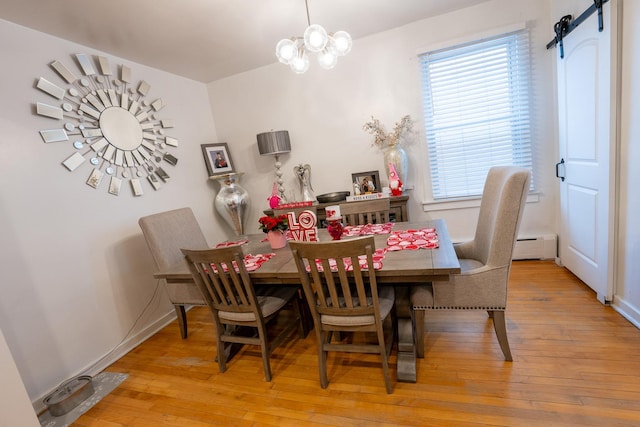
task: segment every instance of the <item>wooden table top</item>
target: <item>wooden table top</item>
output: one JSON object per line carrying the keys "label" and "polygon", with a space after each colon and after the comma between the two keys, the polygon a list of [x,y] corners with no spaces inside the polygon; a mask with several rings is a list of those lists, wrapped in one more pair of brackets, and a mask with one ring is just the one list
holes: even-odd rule
{"label": "wooden table top", "polygon": [[[439,248],[395,251],[388,251],[382,261],[383,267],[376,271],[378,283],[407,283],[424,282],[436,280],[448,280],[450,274],[460,273],[460,266],[456,255],[444,220],[438,219],[419,223],[395,223],[392,231],[425,228],[435,228],[438,235]],[[248,235],[249,242],[243,245],[244,254],[276,253],[276,255],[256,270],[249,273],[254,283],[285,284],[292,284],[299,283],[298,272],[288,245],[281,249],[271,249],[264,233]],[[192,282],[192,278],[185,260],[168,269],[154,273],[154,277],[176,283]],[[387,234],[374,235],[376,248],[386,247]],[[332,240],[325,229],[318,229],[319,241],[327,241]]]}

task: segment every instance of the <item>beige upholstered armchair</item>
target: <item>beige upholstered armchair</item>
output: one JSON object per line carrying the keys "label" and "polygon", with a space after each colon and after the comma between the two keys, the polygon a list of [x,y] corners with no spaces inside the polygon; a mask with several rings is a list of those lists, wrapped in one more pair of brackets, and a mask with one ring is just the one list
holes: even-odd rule
{"label": "beige upholstered armchair", "polygon": [[495,332],[506,361],[512,361],[506,330],[505,313],[507,301],[507,287],[513,250],[529,187],[530,174],[527,169],[509,166],[490,168],[484,187],[474,240],[454,246],[460,262],[461,273],[454,275],[447,282],[434,282],[430,285],[411,288],[411,304],[415,325],[417,357],[424,357],[424,322],[425,310],[440,309],[473,310],[486,310],[493,321]]}
{"label": "beige upholstered armchair", "polygon": [[[166,269],[184,259],[181,248],[187,247],[195,249],[205,249],[209,247],[196,219],[190,208],[182,208],[146,216],[139,219],[139,224],[158,269]],[[185,306],[194,305],[206,305],[204,298],[195,283],[164,283],[170,300],[175,308],[182,338],[187,338],[187,322]]]}

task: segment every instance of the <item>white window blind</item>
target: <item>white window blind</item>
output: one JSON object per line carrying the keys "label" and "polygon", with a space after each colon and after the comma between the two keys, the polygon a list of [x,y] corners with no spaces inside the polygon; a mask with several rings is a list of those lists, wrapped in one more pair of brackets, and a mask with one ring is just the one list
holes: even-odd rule
{"label": "white window blind", "polygon": [[529,109],[530,89],[529,42],[528,31],[523,30],[476,42],[419,55],[422,79],[425,131],[427,138],[429,162],[434,200],[481,195],[489,167],[500,165],[518,165],[532,169],[531,140]]}

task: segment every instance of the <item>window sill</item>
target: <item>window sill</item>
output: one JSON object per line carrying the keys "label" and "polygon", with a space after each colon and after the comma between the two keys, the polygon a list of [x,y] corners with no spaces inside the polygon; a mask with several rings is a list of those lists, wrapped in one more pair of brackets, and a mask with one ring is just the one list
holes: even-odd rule
{"label": "window sill", "polygon": [[[480,196],[476,197],[453,199],[448,199],[440,201],[431,200],[431,201],[422,201],[423,212],[428,212],[460,209],[475,208],[480,206],[481,198]],[[529,193],[527,197],[526,203],[536,203],[540,201],[539,193]]]}

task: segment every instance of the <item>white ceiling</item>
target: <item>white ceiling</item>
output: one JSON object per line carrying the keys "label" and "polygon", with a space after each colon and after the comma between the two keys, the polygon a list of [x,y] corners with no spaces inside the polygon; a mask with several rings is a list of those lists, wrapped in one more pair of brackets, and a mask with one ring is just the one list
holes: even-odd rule
{"label": "white ceiling", "polygon": [[[305,0],[30,0],[0,0],[0,18],[117,56],[199,81],[208,82],[275,62],[275,46],[279,39],[302,35],[307,25]],[[345,30],[356,40],[362,37],[422,19],[480,3],[489,0],[308,0],[311,23],[321,24],[329,31]]]}

